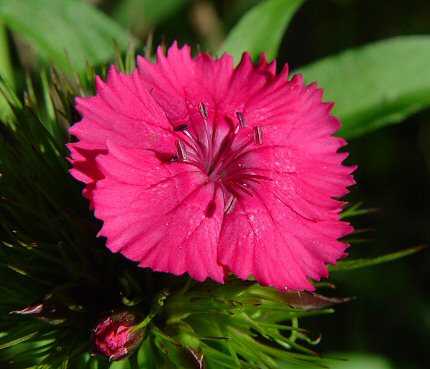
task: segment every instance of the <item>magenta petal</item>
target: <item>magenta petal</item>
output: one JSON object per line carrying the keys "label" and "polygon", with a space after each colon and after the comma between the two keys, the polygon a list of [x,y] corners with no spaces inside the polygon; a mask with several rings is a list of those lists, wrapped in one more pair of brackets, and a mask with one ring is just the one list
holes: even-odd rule
{"label": "magenta petal", "polygon": [[119,73],[112,67],[109,72],[107,84],[98,79],[96,96],[87,98],[77,98],[77,109],[84,118],[70,128],[70,134],[78,138],[79,142],[67,144],[72,156],[73,169],[71,173],[74,177],[88,185],[84,192],[87,198],[92,199],[91,193],[96,181],[102,178],[95,164],[95,157],[106,152],[106,140],[132,147],[171,149],[172,140],[170,136],[171,126],[164,113],[146,90],[139,82],[137,72],[131,75]]}
{"label": "magenta petal", "polygon": [[234,116],[234,112],[244,110],[248,100],[276,80],[276,63],[267,64],[264,55],[257,66],[253,65],[249,54],[245,53],[242,60],[237,68],[233,70],[233,58],[225,53],[220,59],[215,60],[207,54],[200,54],[193,60],[190,49],[187,45],[180,50],[175,42],[168,50],[168,56],[164,55],[160,46],[157,52],[157,63],[154,64],[139,56],[138,60],[139,70],[142,81],[151,91],[152,95],[166,112],[167,116],[178,123],[189,122],[190,106],[203,102],[208,106],[210,113],[215,112],[221,117],[225,115]]}
{"label": "magenta petal", "polygon": [[[105,223],[99,234],[108,237],[107,245],[113,252],[120,252],[131,260],[138,261],[140,266],[149,267],[156,271],[170,272],[177,275],[188,273],[196,280],[202,281],[209,277],[219,282],[223,282],[224,274],[222,266],[217,263],[217,246],[223,215],[221,194],[215,190],[214,184],[209,182],[199,171],[185,170],[187,166],[161,162],[152,151],[125,147],[108,143],[108,153],[99,157],[97,162],[104,179],[99,181],[94,192],[95,215]],[[213,203],[217,204],[215,211],[206,216],[208,207]]]}
{"label": "magenta petal", "polygon": [[268,194],[263,197],[244,199],[240,204],[239,209],[226,217],[221,234],[219,251],[221,263],[229,267],[235,274],[244,279],[252,275],[262,284],[272,286],[282,290],[288,289],[301,290],[314,290],[313,285],[308,281],[307,277],[317,280],[327,275],[326,262],[333,263],[340,257],[344,257],[347,244],[335,240],[351,232],[351,228],[347,223],[339,222],[337,215],[332,214],[329,220],[321,221],[316,221],[305,219],[287,207],[272,194]]}

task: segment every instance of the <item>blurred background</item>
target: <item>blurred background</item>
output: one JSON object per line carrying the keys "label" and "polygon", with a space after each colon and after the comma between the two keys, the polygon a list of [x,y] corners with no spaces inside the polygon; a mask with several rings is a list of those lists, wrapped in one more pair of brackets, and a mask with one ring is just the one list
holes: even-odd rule
{"label": "blurred background", "polygon": [[[109,40],[116,38],[120,48],[131,35],[141,53],[150,51],[150,45],[169,44],[176,40],[181,44],[187,43],[200,50],[214,53],[243,14],[260,2],[256,0],[85,0],[0,0],[0,71],[19,91],[23,92],[26,73],[33,75],[37,86],[39,72],[52,62],[64,69],[70,64],[84,69],[86,58],[92,63],[102,64],[111,61],[115,51]],[[332,295],[356,297],[353,301],[338,307],[333,315],[303,321],[304,326],[316,334],[322,332],[322,340],[316,350],[325,353],[338,353],[334,356],[354,358],[350,363],[339,362],[332,365],[337,368],[414,369],[429,367],[427,356],[430,339],[430,251],[425,249],[419,253],[399,261],[355,271],[333,273],[331,280],[337,287],[336,291],[327,291]],[[358,183],[347,198],[350,203],[363,202],[365,208],[374,208],[378,210],[352,219],[355,228],[367,231],[360,235],[361,240],[352,244],[349,252],[352,257],[372,257],[414,246],[430,245],[430,109],[425,109],[399,124],[391,125],[348,141],[349,164],[357,164],[356,179]],[[295,15],[282,39],[278,57],[280,67],[287,62],[293,70],[323,57],[390,37],[407,35],[430,34],[430,4],[428,0],[309,0],[304,3]],[[70,11],[66,3],[79,3],[80,12]],[[107,37],[98,40],[94,32],[94,24]],[[88,9],[99,9],[89,16]]]}

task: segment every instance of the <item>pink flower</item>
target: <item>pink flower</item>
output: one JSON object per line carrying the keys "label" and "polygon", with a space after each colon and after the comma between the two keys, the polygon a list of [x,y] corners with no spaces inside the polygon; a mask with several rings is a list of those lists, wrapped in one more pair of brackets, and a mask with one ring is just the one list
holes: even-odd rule
{"label": "pink flower", "polygon": [[338,240],[352,231],[352,226],[340,220],[341,202],[335,199],[347,193],[346,187],[354,183],[351,173],[355,168],[341,165],[348,153],[337,153],[346,141],[331,135],[341,126],[339,120],[329,114],[333,104],[322,103],[322,91],[314,84],[305,87],[301,74],[289,80],[287,67],[277,76],[275,63],[267,63],[264,55],[255,67],[247,53],[237,67],[233,68],[233,58],[225,53],[218,61],[205,54],[200,54],[192,60],[188,45],[179,50],[175,42],[166,56],[159,47],[155,65],[141,57],[137,60],[139,68],[130,75],[118,73],[112,66],[106,83],[97,78],[97,96],[77,99],[77,108],[84,118],[69,130],[80,141],[69,145],[72,155],[72,175],[86,184],[84,195],[90,200],[96,215],[104,224],[99,234],[106,237],[108,248],[138,262],[140,266],[178,275],[187,273],[196,280],[202,281],[209,277],[222,284],[228,270],[243,279],[253,276],[259,283],[281,289],[314,290],[308,278],[317,280],[328,275],[325,263],[336,263],[337,259],[345,256],[346,244]]}
{"label": "pink flower", "polygon": [[142,330],[136,330],[132,329],[136,326],[136,317],[131,312],[125,311],[119,311],[112,314],[99,321],[93,331],[93,343],[97,351],[104,356],[109,357],[110,360],[119,360],[131,354],[141,343],[144,337]]}

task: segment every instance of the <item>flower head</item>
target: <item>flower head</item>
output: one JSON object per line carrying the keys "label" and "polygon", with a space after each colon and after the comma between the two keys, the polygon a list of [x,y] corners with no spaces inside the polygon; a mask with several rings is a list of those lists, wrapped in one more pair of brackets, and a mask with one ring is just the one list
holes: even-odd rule
{"label": "flower head", "polygon": [[126,311],[117,311],[99,321],[93,330],[93,341],[96,351],[112,360],[119,360],[131,354],[141,343],[144,337],[142,330],[132,330],[136,325],[136,318],[133,313]]}
{"label": "flower head", "polygon": [[351,173],[354,168],[341,165],[347,154],[337,152],[346,142],[332,135],[341,125],[330,113],[332,104],[322,102],[322,91],[314,84],[305,87],[302,76],[298,75],[289,80],[287,67],[277,76],[275,63],[267,63],[264,54],[257,65],[253,65],[249,55],[245,53],[239,65],[234,69],[232,57],[226,54],[216,61],[204,53],[192,59],[188,45],[179,50],[175,42],[166,55],[159,47],[155,64],[139,57],[137,69],[131,75],[119,73],[112,67],[105,83],[97,77],[97,96],[77,99],[77,108],[84,118],[69,130],[80,141],[68,145],[72,153],[72,175],[86,184],[84,195],[89,199],[97,217],[104,222],[99,235],[106,236],[109,250],[121,253],[141,266],[178,275],[187,273],[196,280],[202,281],[209,277],[222,283],[228,270],[243,279],[254,276],[259,283],[280,289],[313,290],[308,278],[318,280],[327,274],[325,263],[335,263],[338,258],[345,256],[346,244],[338,240],[352,231],[351,226],[340,220],[341,202],[336,199],[347,193],[346,187],[354,183]]}

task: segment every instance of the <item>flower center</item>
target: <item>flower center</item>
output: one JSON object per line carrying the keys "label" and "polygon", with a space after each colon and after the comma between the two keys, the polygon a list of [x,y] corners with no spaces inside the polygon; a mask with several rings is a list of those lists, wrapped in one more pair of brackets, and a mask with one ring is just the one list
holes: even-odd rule
{"label": "flower center", "polygon": [[249,163],[249,160],[245,161],[250,145],[261,145],[263,141],[263,133],[261,127],[257,126],[250,130],[248,136],[240,142],[236,142],[239,131],[247,129],[245,116],[240,112],[236,112],[237,123],[232,125],[219,146],[215,146],[214,129],[208,123],[208,111],[204,103],[199,103],[199,112],[204,124],[201,134],[191,134],[189,124],[182,124],[173,128],[175,132],[185,137],[175,141],[176,156],[171,158],[171,162],[179,162],[197,167],[208,175],[209,180],[214,182],[223,190],[225,207],[224,212],[228,214],[233,211],[238,200],[245,195],[252,196],[257,189],[261,180],[272,180],[271,178],[258,174]]}

